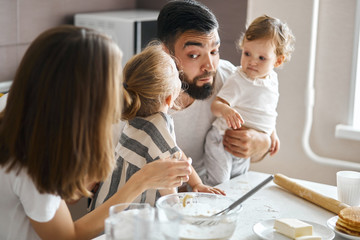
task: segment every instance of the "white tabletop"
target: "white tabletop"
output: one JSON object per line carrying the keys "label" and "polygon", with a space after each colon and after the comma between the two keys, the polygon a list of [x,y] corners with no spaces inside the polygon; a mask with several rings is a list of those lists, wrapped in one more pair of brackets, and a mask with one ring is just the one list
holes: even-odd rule
{"label": "white tabletop", "polygon": [[[264,220],[279,218],[295,218],[327,226],[327,220],[337,215],[295,195],[283,189],[271,181],[256,193],[246,200],[243,204],[243,210],[241,213],[240,222],[231,240],[258,240],[259,238],[254,233],[252,229],[255,224]],[[220,188],[226,191],[227,195],[236,199],[239,198],[270,175],[251,171],[243,175],[235,178],[218,186]],[[295,181],[309,188],[329,197],[336,199],[337,197],[337,191],[335,186],[321,184],[307,181],[292,179]],[[335,236],[335,239],[345,239],[339,236]]]}
{"label": "white tabletop", "polygon": [[[255,224],[265,220],[279,218],[295,218],[327,226],[327,220],[335,216],[335,214],[303,199],[281,188],[272,181],[246,200],[243,204],[243,209],[240,217],[238,226],[231,240],[259,240],[260,238],[256,236],[252,229]],[[224,190],[228,196],[237,199],[268,177],[268,174],[251,171],[243,175],[221,184],[217,186]],[[302,180],[292,179],[295,181],[309,188],[329,197],[336,199],[337,197],[336,186],[321,184]],[[334,239],[339,240],[345,239],[340,236],[336,235]],[[104,234],[96,239],[105,239]]]}

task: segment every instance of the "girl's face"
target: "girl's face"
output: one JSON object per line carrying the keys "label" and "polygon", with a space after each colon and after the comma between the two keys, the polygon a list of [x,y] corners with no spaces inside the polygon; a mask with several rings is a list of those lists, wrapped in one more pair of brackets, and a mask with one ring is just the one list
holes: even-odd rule
{"label": "girl's face", "polygon": [[271,39],[261,39],[250,41],[245,39],[243,44],[241,62],[242,69],[246,73],[248,77],[252,79],[261,78],[265,78],[270,72],[274,67],[278,67],[281,63],[281,59],[276,56],[275,50],[275,46]]}

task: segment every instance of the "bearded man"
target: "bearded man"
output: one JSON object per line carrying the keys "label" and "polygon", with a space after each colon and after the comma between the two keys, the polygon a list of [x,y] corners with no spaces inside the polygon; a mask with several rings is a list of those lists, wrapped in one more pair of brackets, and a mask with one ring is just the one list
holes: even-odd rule
{"label": "bearded man", "polygon": [[[223,84],[235,69],[234,65],[227,61],[221,60],[219,55],[220,39],[218,32],[219,25],[213,13],[204,5],[193,0],[170,1],[162,8],[157,20],[158,28],[158,37],[163,43],[168,52],[175,57],[182,82],[183,91],[177,99],[177,103],[183,109],[173,114],[176,135],[178,144],[185,154],[193,159],[193,166],[205,184],[209,184],[206,173],[212,170],[212,166],[204,166],[204,148],[206,135],[215,119],[210,109],[211,104]],[[245,160],[242,162],[244,169],[248,169],[251,162],[259,161],[266,155],[271,145],[271,140],[267,134],[251,129],[240,128],[235,130],[229,128],[225,133],[223,142],[225,150],[236,156]]]}

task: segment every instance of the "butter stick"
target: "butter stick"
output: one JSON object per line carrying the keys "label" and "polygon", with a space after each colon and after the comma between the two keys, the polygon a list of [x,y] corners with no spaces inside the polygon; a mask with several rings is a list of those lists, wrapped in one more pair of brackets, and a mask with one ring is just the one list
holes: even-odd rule
{"label": "butter stick", "polygon": [[287,218],[283,218],[285,219],[276,219],[274,223],[274,229],[278,232],[284,235],[293,239],[297,239],[298,237],[307,236],[311,236],[313,231],[313,227],[309,224],[304,222],[297,219]]}

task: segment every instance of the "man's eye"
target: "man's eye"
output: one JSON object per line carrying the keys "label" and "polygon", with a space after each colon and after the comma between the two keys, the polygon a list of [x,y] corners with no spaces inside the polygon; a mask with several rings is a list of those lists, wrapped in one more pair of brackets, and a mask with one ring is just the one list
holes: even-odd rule
{"label": "man's eye", "polygon": [[190,54],[189,57],[193,59],[195,59],[200,55],[194,54]]}

